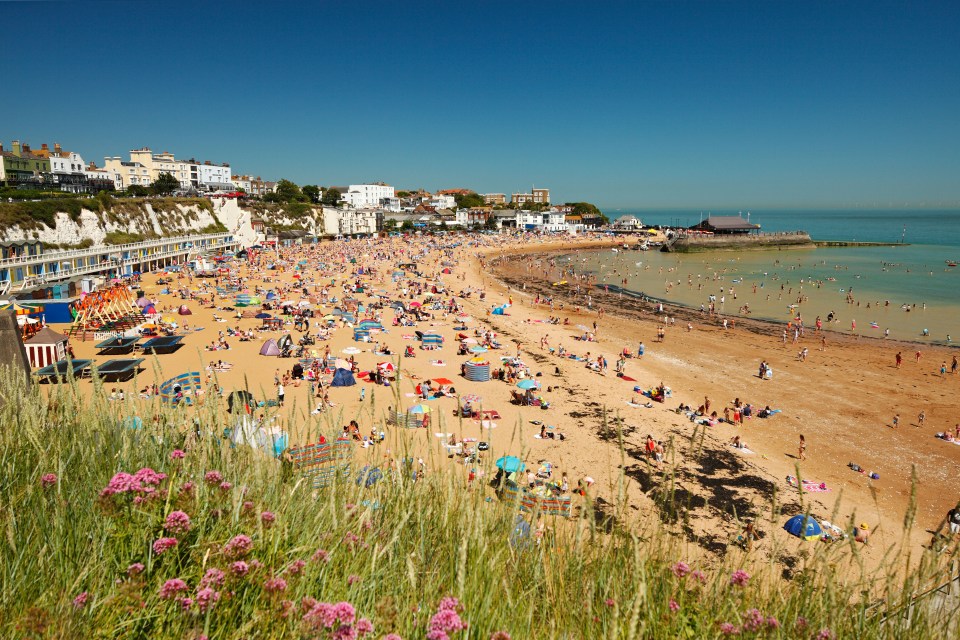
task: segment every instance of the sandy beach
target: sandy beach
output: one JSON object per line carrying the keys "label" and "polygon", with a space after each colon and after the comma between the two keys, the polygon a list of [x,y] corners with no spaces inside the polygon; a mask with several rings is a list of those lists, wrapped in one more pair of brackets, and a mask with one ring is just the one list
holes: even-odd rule
{"label": "sandy beach", "polygon": [[[331,435],[356,418],[361,435],[385,432],[385,442],[358,450],[358,456],[371,462],[408,455],[422,459],[426,474],[449,468],[466,478],[478,466],[447,455],[448,433],[468,448],[489,442],[485,462],[507,454],[520,456],[532,467],[549,460],[556,481],[566,474],[572,490],[586,476],[596,480],[589,489],[597,509],[633,526],[654,519],[682,535],[692,549],[722,556],[752,518],[761,537],[750,552],[762,557],[784,546],[777,558],[788,570],[802,543],[782,530],[784,520],[806,509],[848,531],[862,521],[872,532],[871,543],[860,548],[868,561],[878,562],[886,549],[902,540],[904,515],[911,501],[911,475],[916,475],[916,523],[909,533],[908,544],[920,549],[956,502],[960,447],[933,436],[960,423],[956,391],[960,376],[940,375],[941,362],[951,363],[952,350],[924,346],[918,362],[915,345],[826,334],[826,345],[810,327],[798,343],[780,341],[781,329],[768,323],[745,321],[729,329],[695,311],[667,307],[661,315],[644,303],[593,290],[593,310],[577,309],[569,286],[553,286],[544,273],[547,252],[605,246],[626,241],[597,238],[556,241],[498,236],[447,236],[338,242],[260,253],[255,261],[234,260],[219,284],[237,280],[242,291],[275,291],[275,301],[311,302],[310,334],[336,306],[322,296],[345,298],[344,286],[363,285],[363,293],[354,294],[361,305],[384,300],[422,303],[429,316],[410,326],[396,326],[394,308],[374,310],[386,330],[366,342],[355,342],[352,328],[337,320],[329,338],[304,349],[347,359],[354,348],[358,371],[369,372],[385,361],[399,362],[400,376],[389,388],[358,377],[356,386],[326,388],[331,406],[313,415],[319,401],[308,382],[287,382],[284,406],[258,409],[267,423],[288,434],[291,446],[315,441],[318,430]],[[215,296],[217,281],[176,274],[145,274],[141,287],[162,314],[178,323],[185,346],[174,354],[151,357],[136,380],[104,386],[125,391],[117,412],[147,415],[156,399],[140,399],[139,390],[184,372],[199,371],[211,384],[203,402],[216,398],[215,384],[225,392],[246,387],[259,399],[276,399],[275,377],[283,377],[299,360],[258,355],[263,341],[290,333],[295,345],[302,335],[289,318],[283,328],[260,331],[262,320],[238,317],[234,301],[233,296]],[[461,376],[458,333],[480,343],[491,330],[501,347],[482,354],[498,369],[501,357],[521,359],[548,409],[510,403],[516,385],[497,380],[473,383]],[[483,410],[497,410],[499,418],[483,421],[454,417],[455,396],[423,401],[415,395],[416,385],[435,378],[448,378],[458,395],[474,394]],[[756,411],[741,427],[721,422],[704,426],[676,409],[682,404],[697,409],[708,400],[721,419],[738,398]],[[386,423],[386,414],[398,404],[404,410],[421,402],[429,406],[429,429],[401,429]],[[227,336],[228,350],[206,350],[229,328],[257,331],[250,342]],[[440,350],[422,350],[414,331],[438,331],[445,340]],[[70,340],[76,357],[106,361],[94,351],[95,341]],[[597,373],[584,361],[559,356],[561,346],[567,354],[606,358],[608,369]],[[673,392],[661,404],[640,393],[662,384]],[[648,434],[664,448],[663,465],[646,454]],[[659,343],[657,336],[663,314],[676,319]],[[622,378],[615,373],[617,358],[625,348],[629,353]],[[772,380],[757,376],[761,360],[773,369]],[[386,344],[393,356],[373,354],[374,343]],[[802,493],[787,476],[813,482]],[[675,496],[669,505],[661,497],[668,480]],[[755,415],[764,406],[781,411],[764,419]],[[805,461],[797,459],[801,433],[806,440]],[[211,373],[206,368],[219,360],[233,365]],[[443,291],[428,299],[421,293],[438,284]],[[504,315],[491,315],[491,308],[511,302]],[[166,295],[155,280],[173,278]],[[746,450],[728,444],[739,434]],[[186,305],[193,315],[177,316],[179,306]],[[904,353],[902,367],[894,365],[897,351]],[[416,357],[399,356],[412,346]],[[453,328],[466,317],[466,330]],[[589,332],[596,340],[576,340]]]}

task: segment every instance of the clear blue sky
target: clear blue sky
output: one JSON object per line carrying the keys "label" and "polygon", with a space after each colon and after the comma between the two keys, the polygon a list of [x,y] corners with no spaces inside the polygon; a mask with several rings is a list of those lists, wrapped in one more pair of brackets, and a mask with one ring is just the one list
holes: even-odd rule
{"label": "clear blue sky", "polygon": [[605,207],[682,207],[737,208],[960,203],[960,2],[535,2],[357,2],[3,2],[3,71],[0,80],[0,141],[58,142],[98,162],[141,146],[232,164],[235,171],[322,185],[381,180],[402,188],[471,187],[481,192],[550,187],[554,201],[589,200]]}

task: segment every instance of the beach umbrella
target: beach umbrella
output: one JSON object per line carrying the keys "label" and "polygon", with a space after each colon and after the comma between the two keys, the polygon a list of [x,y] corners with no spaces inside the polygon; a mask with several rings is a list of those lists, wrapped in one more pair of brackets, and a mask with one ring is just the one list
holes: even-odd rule
{"label": "beach umbrella", "polygon": [[387,372],[391,372],[395,371],[395,365],[391,362],[381,362],[377,364],[377,367],[383,371]]}
{"label": "beach umbrella", "polygon": [[445,378],[435,378],[431,380],[441,386],[452,385],[453,383],[454,382],[449,379]]}
{"label": "beach umbrella", "polygon": [[337,358],[335,362],[335,368],[344,369],[350,371],[352,367],[350,362],[346,360]]}
{"label": "beach umbrella", "polygon": [[262,312],[264,313],[259,313],[255,315],[256,320],[257,319],[267,319],[272,318],[272,315],[268,313]]}
{"label": "beach umbrella", "polygon": [[467,337],[460,340],[465,344],[477,344],[477,340],[471,337]]}
{"label": "beach umbrella", "polygon": [[331,320],[336,320],[337,316],[330,314],[328,314],[324,316],[321,318],[328,321]]}
{"label": "beach umbrella", "polygon": [[488,351],[486,348],[478,345],[479,346],[474,346],[470,348],[470,352],[477,354],[484,353]]}
{"label": "beach umbrella", "polygon": [[785,523],[784,528],[788,533],[807,540],[816,540],[822,535],[823,531],[820,525],[812,516],[806,515],[796,515],[791,518]]}
{"label": "beach umbrella", "polygon": [[516,385],[519,389],[527,390],[534,389],[538,387],[538,383],[532,379],[527,378],[519,381]]}
{"label": "beach umbrella", "polygon": [[351,346],[342,350],[342,354],[343,353],[350,355],[353,355],[361,353],[361,350],[355,347]]}
{"label": "beach umbrella", "polygon": [[423,304],[417,301],[409,302],[407,306],[412,307],[421,307],[422,305]]}
{"label": "beach umbrella", "polygon": [[432,408],[426,405],[418,404],[408,409],[408,414],[426,414],[432,412]]}
{"label": "beach umbrella", "polygon": [[517,456],[505,456],[496,460],[495,464],[497,468],[509,473],[522,471],[525,469],[525,465]]}

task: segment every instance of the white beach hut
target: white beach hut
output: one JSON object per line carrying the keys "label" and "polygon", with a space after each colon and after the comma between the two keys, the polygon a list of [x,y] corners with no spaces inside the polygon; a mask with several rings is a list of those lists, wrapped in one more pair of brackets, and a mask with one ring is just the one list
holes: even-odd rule
{"label": "white beach hut", "polygon": [[24,343],[31,365],[36,368],[44,367],[57,362],[66,358],[68,345],[68,337],[53,330],[48,327],[45,327]]}

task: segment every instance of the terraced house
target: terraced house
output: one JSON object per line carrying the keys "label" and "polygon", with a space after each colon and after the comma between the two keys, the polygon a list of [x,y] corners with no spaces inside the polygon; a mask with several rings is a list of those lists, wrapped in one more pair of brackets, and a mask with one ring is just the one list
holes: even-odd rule
{"label": "terraced house", "polygon": [[38,186],[50,180],[51,172],[50,160],[32,152],[28,144],[22,144],[18,141],[13,141],[9,152],[0,144],[0,183],[6,186]]}

